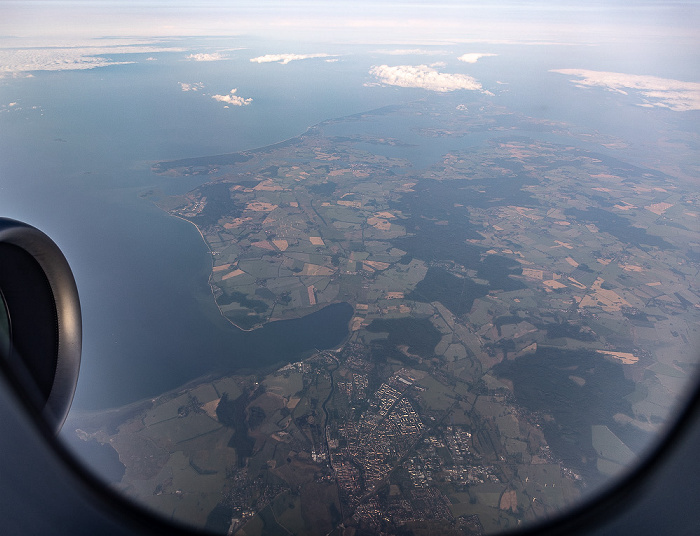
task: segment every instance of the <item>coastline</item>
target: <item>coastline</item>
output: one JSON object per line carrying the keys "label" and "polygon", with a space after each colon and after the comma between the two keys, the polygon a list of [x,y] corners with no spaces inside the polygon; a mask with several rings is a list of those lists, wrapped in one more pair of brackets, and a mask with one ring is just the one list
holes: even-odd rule
{"label": "coastline", "polygon": [[[159,207],[157,207],[169,215],[186,222],[194,226],[208,250],[210,259],[211,266],[208,280],[208,284],[212,297],[220,315],[228,322],[242,332],[252,332],[262,328],[266,325],[276,322],[298,319],[322,310],[333,305],[343,303],[349,303],[344,301],[334,301],[318,307],[310,307],[310,310],[300,315],[291,316],[287,318],[269,319],[262,323],[250,328],[243,328],[237,324],[225,315],[217,301],[212,283],[213,270],[214,266],[213,253],[200,228],[193,222]],[[347,323],[349,329],[350,322]]]}
{"label": "coastline", "polygon": [[190,380],[183,384],[155,396],[145,397],[121,406],[117,406],[101,409],[79,409],[71,410],[63,429],[62,433],[71,433],[78,429],[87,428],[86,432],[91,433],[90,428],[116,427],[133,415],[149,409],[170,399],[175,398],[202,385],[224,378],[239,374],[217,373],[209,373]]}
{"label": "coastline", "polygon": [[195,223],[180,216],[173,214],[169,211],[158,207],[172,217],[179,219],[188,223],[195,227],[206,247],[209,252],[209,258],[211,266],[210,269],[207,283],[209,287],[213,300],[221,316],[232,325],[241,331],[253,331],[262,327],[264,324],[259,325],[249,329],[245,329],[237,325],[226,316],[217,302],[212,283],[213,270],[214,266],[213,253],[200,228]]}
{"label": "coastline", "polygon": [[[251,149],[216,155],[200,158],[232,157],[236,155],[244,156],[258,154],[301,140],[315,130],[324,126],[352,118],[357,118],[367,114],[373,114],[378,115],[387,111],[395,109],[401,105],[387,105],[342,116],[325,119],[308,126],[303,132],[283,140]],[[159,206],[157,202],[151,201],[154,205],[171,216],[187,222],[195,227],[209,252],[211,266],[208,278],[208,283],[212,297],[221,316],[234,327],[243,332],[251,332],[257,330],[270,323],[282,320],[289,320],[302,317],[324,309],[324,308],[337,303],[348,303],[340,301],[335,301],[323,305],[323,307],[316,308],[312,306],[305,314],[272,320],[267,320],[250,328],[243,328],[225,315],[217,301],[212,281],[214,265],[214,257],[213,252],[202,231],[195,223],[181,216],[174,214],[169,210]],[[181,158],[164,162],[182,162]],[[164,163],[159,161],[151,166],[152,173],[154,165]],[[350,330],[352,319],[348,323],[348,329]],[[177,168],[169,168],[169,172]],[[350,304],[354,311],[354,304]]]}
{"label": "coastline", "polygon": [[[368,110],[362,110],[358,112],[337,117],[328,118],[308,126],[300,133],[283,140],[251,149],[196,158],[204,161],[208,158],[234,157],[239,156],[244,157],[264,153],[302,140],[324,126],[350,119],[358,119],[365,115],[381,115],[395,109],[401,105],[388,105]],[[264,327],[265,325],[280,321],[298,319],[322,310],[335,304],[348,303],[355,312],[355,305],[345,301],[334,301],[318,306],[310,306],[287,318],[268,319],[261,323],[249,328],[242,327],[226,315],[217,301],[215,290],[212,280],[215,266],[214,252],[207,241],[204,234],[197,224],[161,206],[155,201],[150,201],[161,210],[174,217],[187,222],[194,226],[208,250],[210,259],[210,268],[207,282],[213,299],[221,317],[241,332],[252,332]],[[151,172],[156,173],[154,167],[160,164],[169,162],[174,163],[186,161],[186,158],[155,163],[151,167]],[[158,173],[162,174],[173,171],[178,168],[173,167]],[[351,332],[352,315],[347,324],[347,330]]]}
{"label": "coastline", "polygon": [[[97,409],[72,409],[67,419],[62,434],[73,428],[82,426],[87,428],[94,427],[102,428],[106,425],[115,425],[112,421],[123,422],[134,414],[144,411],[172,399],[182,395],[199,387],[219,380],[236,377],[242,378],[251,377],[258,377],[262,374],[267,375],[274,373],[292,362],[284,364],[280,362],[266,365],[259,370],[247,368],[234,372],[212,372],[199,376],[155,396],[148,396],[119,406]],[[333,347],[322,349],[314,348],[308,351],[312,354],[298,360],[298,362],[305,362],[324,352],[337,352],[344,346],[350,333],[345,338]],[[98,420],[94,423],[90,422],[94,419]]]}

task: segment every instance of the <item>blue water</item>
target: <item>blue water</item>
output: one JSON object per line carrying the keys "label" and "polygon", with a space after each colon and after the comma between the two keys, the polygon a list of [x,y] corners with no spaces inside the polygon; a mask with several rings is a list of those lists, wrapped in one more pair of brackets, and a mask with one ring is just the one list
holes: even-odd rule
{"label": "blue water", "polygon": [[[171,217],[138,195],[152,189],[163,195],[186,192],[206,179],[161,178],[149,172],[151,163],[160,160],[236,151],[273,143],[302,132],[312,123],[330,116],[361,111],[367,104],[329,99],[314,111],[294,109],[288,101],[305,88],[294,86],[271,103],[272,93],[261,80],[248,88],[219,65],[183,62],[181,55],[163,61],[85,71],[37,73],[35,79],[19,80],[2,88],[2,102],[19,102],[17,109],[3,115],[0,131],[0,215],[23,220],[47,232],[63,250],[76,276],[83,314],[84,345],[80,379],[73,407],[81,409],[108,407],[159,394],[210,372],[248,369],[300,357],[305,352],[338,344],[346,334],[352,308],[340,303],[302,320],[275,323],[252,333],[241,332],[220,316],[207,283],[212,263],[207,249],[193,225]],[[204,81],[211,92],[225,93],[238,86],[240,95],[254,97],[254,105],[229,111],[206,95],[181,92],[178,82]],[[288,69],[280,73],[312,85],[314,80]],[[238,63],[241,72],[251,68],[247,59]]]}

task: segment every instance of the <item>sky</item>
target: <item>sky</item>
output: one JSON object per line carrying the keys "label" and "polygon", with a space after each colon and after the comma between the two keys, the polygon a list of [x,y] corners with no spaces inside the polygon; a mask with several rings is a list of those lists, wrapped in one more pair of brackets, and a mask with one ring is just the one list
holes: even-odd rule
{"label": "sky", "polygon": [[[662,107],[675,111],[700,110],[700,79],[696,67],[700,62],[700,2],[624,2],[536,1],[436,2],[369,0],[345,2],[251,0],[239,2],[129,1],[0,1],[0,77],[31,77],[37,71],[89,69],[137,61],[117,55],[138,52],[141,56],[163,52],[183,52],[186,60],[208,62],[228,60],[234,48],[192,52],[172,39],[178,37],[252,36],[271,40],[271,53],[249,58],[251,62],[285,64],[302,60],[339,61],[338,54],[323,45],[377,45],[376,52],[396,57],[396,61],[377,63],[369,72],[375,84],[422,88],[439,92],[467,89],[489,94],[474,77],[459,72],[445,72],[440,47],[464,46],[464,53],[456,59],[468,65],[489,60],[494,54],[488,51],[488,45],[539,46],[554,45],[594,47],[597,58],[622,58],[616,63],[631,66],[629,71],[595,69],[574,59],[554,72],[565,75],[580,88],[602,88],[625,96],[632,91],[644,98],[640,106]],[[251,103],[250,97],[236,93],[235,88],[211,97],[226,105],[241,107]],[[297,50],[274,50],[274,42],[298,42]],[[182,91],[199,89],[194,85]]]}
{"label": "sky", "polygon": [[352,43],[397,43],[404,42],[434,44],[442,42],[553,42],[607,44],[624,41],[663,41],[669,37],[698,42],[699,2],[597,1],[525,1],[437,2],[415,1],[359,0],[348,2],[246,0],[238,2],[207,1],[199,2],[169,1],[21,1],[5,0],[0,3],[0,36],[60,41],[70,39],[111,36],[148,37],[255,34],[259,36],[285,39],[295,37],[310,41],[330,41]]}

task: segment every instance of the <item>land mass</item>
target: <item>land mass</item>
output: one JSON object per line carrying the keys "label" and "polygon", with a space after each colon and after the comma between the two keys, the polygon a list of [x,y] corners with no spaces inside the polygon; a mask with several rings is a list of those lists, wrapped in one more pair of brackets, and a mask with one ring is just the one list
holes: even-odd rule
{"label": "land mass", "polygon": [[556,513],[625,468],[661,426],[695,368],[699,317],[698,193],[681,179],[582,148],[566,125],[529,118],[483,101],[465,103],[441,97],[323,122],[296,138],[253,151],[157,164],[153,171],[172,175],[207,174],[213,179],[185,195],[157,201],[164,210],[197,226],[213,257],[210,284],[221,313],[239,327],[250,330],[271,321],[298,317],[340,301],[352,305],[351,334],[340,347],[266,373],[209,379],[158,398],[107,429],[95,416],[74,422],[83,437],[114,446],[126,471],[118,487],[161,513],[224,533],[340,533],[344,530],[488,534]]}

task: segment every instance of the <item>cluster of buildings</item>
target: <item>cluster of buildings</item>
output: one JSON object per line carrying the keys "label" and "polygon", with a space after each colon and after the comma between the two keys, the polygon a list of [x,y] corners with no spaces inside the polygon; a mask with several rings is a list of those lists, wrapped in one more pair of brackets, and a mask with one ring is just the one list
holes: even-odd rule
{"label": "cluster of buildings", "polygon": [[[328,440],[331,447],[330,460],[341,493],[350,504],[357,503],[362,493],[371,491],[381,484],[398,462],[419,439],[424,430],[425,426],[412,404],[397,387],[407,388],[413,383],[398,372],[389,379],[383,383],[371,398],[368,409],[364,411],[358,421],[349,420],[342,423],[335,433],[329,431],[329,436],[338,435]],[[359,387],[358,391],[364,392],[367,387],[367,377],[363,374],[354,374],[351,382],[341,382],[345,392],[356,393],[355,384]]]}

